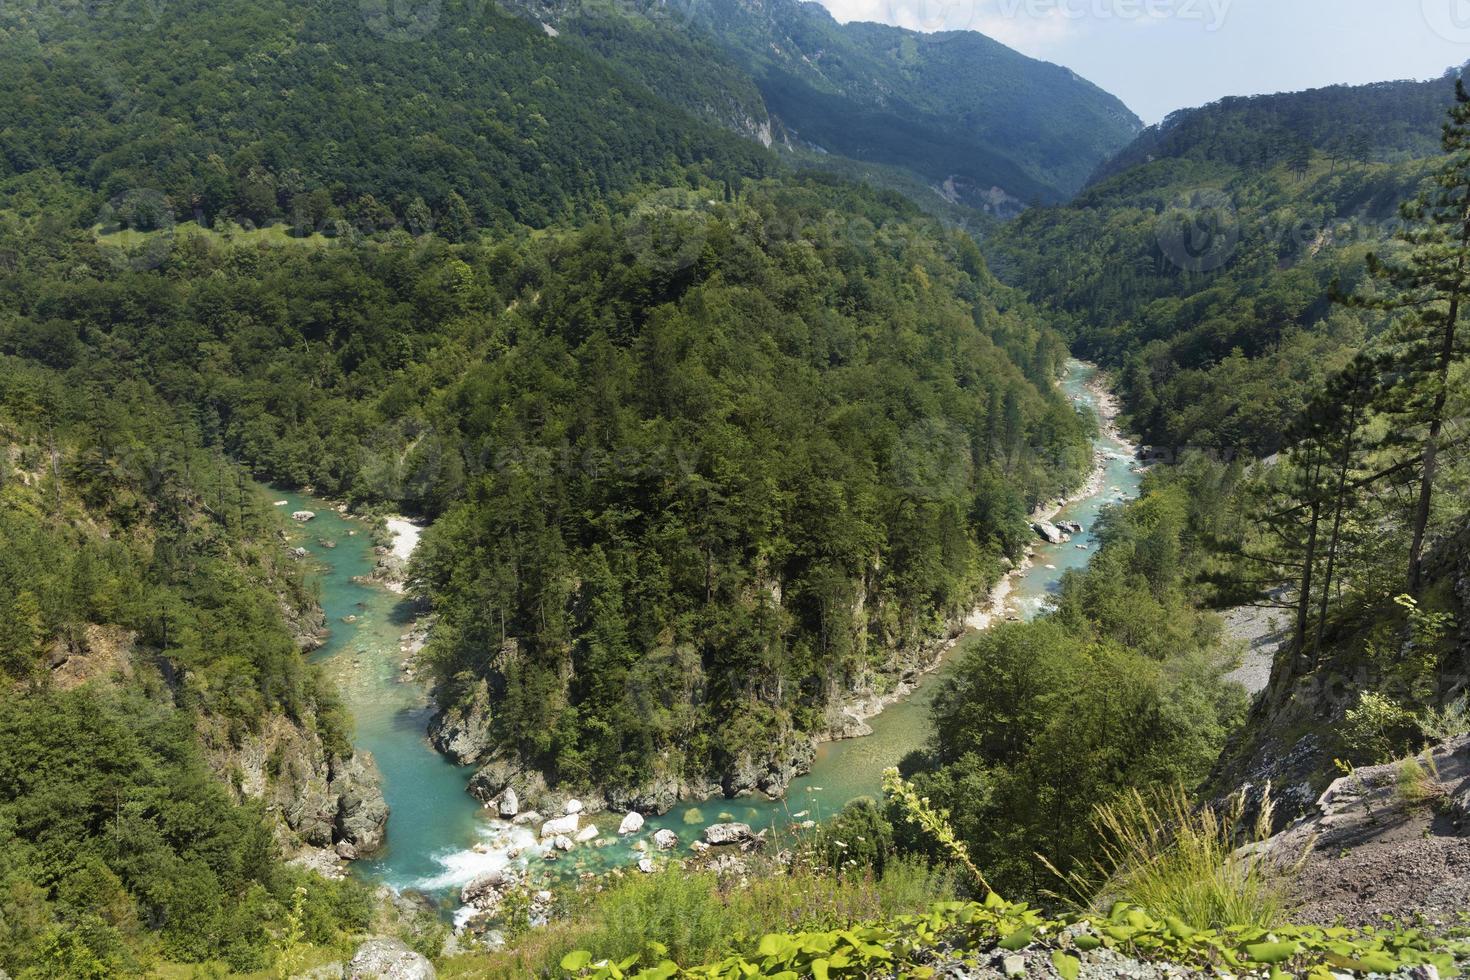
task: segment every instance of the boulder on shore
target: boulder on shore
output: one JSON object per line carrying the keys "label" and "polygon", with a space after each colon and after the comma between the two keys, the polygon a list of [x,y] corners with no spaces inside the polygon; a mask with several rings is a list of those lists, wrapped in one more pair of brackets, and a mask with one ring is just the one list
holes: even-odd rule
{"label": "boulder on shore", "polygon": [[638,832],[642,827],[644,823],[644,819],[642,815],[636,811],[630,811],[623,819],[619,825],[618,830],[619,835],[629,835]]}
{"label": "boulder on shore", "polygon": [[1051,544],[1060,544],[1068,540],[1067,535],[1055,525],[1046,521],[1038,521],[1032,523],[1031,527],[1038,535]]}
{"label": "boulder on shore", "polygon": [[580,814],[584,808],[582,802],[574,798],[566,801],[564,805],[564,814],[569,815]]}
{"label": "boulder on shore", "polygon": [[519,883],[516,875],[504,869],[496,869],[477,876],[463,887],[461,893],[461,903],[468,905],[474,905],[483,909],[493,909],[500,904],[505,890]]}
{"label": "boulder on shore", "polygon": [[346,980],[437,980],[436,970],[428,959],[397,939],[381,937],[368,940],[360,945],[349,963],[345,973]]}
{"label": "boulder on shore", "polygon": [[514,819],[519,813],[519,801],[513,788],[507,787],[494,802],[499,816],[505,819]]}

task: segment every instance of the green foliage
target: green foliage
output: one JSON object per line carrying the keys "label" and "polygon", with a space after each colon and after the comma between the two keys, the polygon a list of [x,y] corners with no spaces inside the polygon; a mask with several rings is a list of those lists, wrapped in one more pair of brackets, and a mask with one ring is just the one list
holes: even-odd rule
{"label": "green foliage", "polygon": [[1462,695],[1442,708],[1427,707],[1419,722],[1420,728],[1425,738],[1432,743],[1444,742],[1470,733],[1470,695]]}
{"label": "green foliage", "polygon": [[814,835],[814,845],[827,865],[839,872],[868,873],[881,877],[894,853],[894,829],[877,803],[869,797],[862,797],[849,803],[834,817],[820,824]]}
{"label": "green foliage", "polygon": [[1357,705],[1346,710],[1341,736],[1343,742],[1353,753],[1356,761],[1366,765],[1385,763],[1413,748],[1420,731],[1419,724],[1413,713],[1393,699],[1375,691],[1362,691],[1359,696]]}
{"label": "green foliage", "polygon": [[651,876],[638,875],[609,883],[605,890],[572,898],[582,903],[569,916],[528,932],[506,953],[452,958],[442,965],[441,976],[506,977],[561,976],[566,962],[592,962],[576,951],[594,949],[609,959],[657,961],[669,956],[693,964],[729,955],[766,933],[847,928],[864,921],[916,912],[953,895],[952,885],[945,874],[909,859],[890,859],[881,877],[868,868],[836,874],[824,861],[800,857],[787,866],[750,857],[757,864],[741,876],[722,876],[670,866]]}
{"label": "green foliage", "polygon": [[985,903],[940,903],[924,914],[905,916],[846,930],[765,935],[738,954],[702,967],[661,958],[663,953],[612,960],[584,950],[568,955],[561,965],[568,975],[602,980],[688,977],[721,980],[755,977],[866,977],[876,972],[920,977],[937,975],[934,950],[947,947],[955,961],[975,960],[976,954],[1038,946],[1051,948],[1064,976],[1091,951],[1102,947],[1147,961],[1240,974],[1254,970],[1328,980],[1335,971],[1388,974],[1404,966],[1432,965],[1445,977],[1458,976],[1461,963],[1470,959],[1470,942],[1431,935],[1417,929],[1274,926],[1233,924],[1217,929],[1195,929],[1175,917],[1158,915],[1121,901],[1108,914],[1054,920],[1023,904],[1011,904],[993,894]]}
{"label": "green foliage", "polygon": [[[928,752],[905,761],[913,792],[949,814],[948,821],[992,886],[1009,893],[1037,896],[1050,886],[1032,855],[1040,854],[1065,874],[1090,870],[1104,839],[1092,822],[1094,809],[1132,791],[1195,784],[1206,775],[1245,708],[1241,694],[1219,680],[1225,667],[1213,619],[1193,609],[1185,577],[1206,566],[1200,543],[1219,513],[1220,487],[1230,480],[1220,468],[1197,464],[1165,475],[1149,476],[1142,499],[1109,513],[1098,529],[1103,545],[1087,570],[1065,576],[1052,614],[1030,623],[1000,625],[973,639],[933,703],[934,735]],[[935,845],[923,836],[900,837],[903,845],[932,853]]]}

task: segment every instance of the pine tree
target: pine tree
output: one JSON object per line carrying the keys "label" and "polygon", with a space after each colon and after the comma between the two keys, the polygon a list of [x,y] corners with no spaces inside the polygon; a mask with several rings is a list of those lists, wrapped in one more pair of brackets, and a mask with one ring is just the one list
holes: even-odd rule
{"label": "pine tree", "polygon": [[1457,332],[1462,305],[1470,288],[1470,97],[1462,81],[1456,81],[1456,99],[1443,130],[1442,145],[1449,158],[1433,179],[1434,187],[1401,209],[1408,226],[1398,237],[1411,249],[1403,263],[1387,264],[1374,255],[1368,256],[1369,273],[1384,287],[1381,292],[1355,297],[1354,304],[1400,313],[1388,339],[1390,386],[1386,407],[1417,433],[1419,491],[1411,518],[1412,533],[1407,576],[1409,592],[1417,593],[1421,585],[1423,548],[1432,510],[1433,494],[1445,420],[1451,367],[1466,353]]}
{"label": "pine tree", "polygon": [[451,192],[447,199],[440,227],[441,232],[447,240],[457,243],[465,243],[474,239],[476,225],[471,211],[464,199],[456,192]]}

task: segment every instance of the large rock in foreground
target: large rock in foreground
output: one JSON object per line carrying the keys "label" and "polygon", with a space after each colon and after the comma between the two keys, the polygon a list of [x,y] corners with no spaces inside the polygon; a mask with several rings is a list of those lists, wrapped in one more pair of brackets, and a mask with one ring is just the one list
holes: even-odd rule
{"label": "large rock in foreground", "polygon": [[436,970],[427,958],[411,949],[400,940],[388,938],[376,938],[367,941],[359,947],[349,963],[345,975],[346,980],[437,980]]}

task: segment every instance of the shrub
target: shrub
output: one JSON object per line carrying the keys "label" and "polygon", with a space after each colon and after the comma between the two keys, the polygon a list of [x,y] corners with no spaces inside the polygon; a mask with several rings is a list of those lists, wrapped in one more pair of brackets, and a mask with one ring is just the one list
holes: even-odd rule
{"label": "shrub", "polygon": [[1369,691],[1361,694],[1358,705],[1346,712],[1342,737],[1345,744],[1361,764],[1379,764],[1410,751],[1420,730],[1420,723],[1414,715],[1397,702],[1382,694]]}

